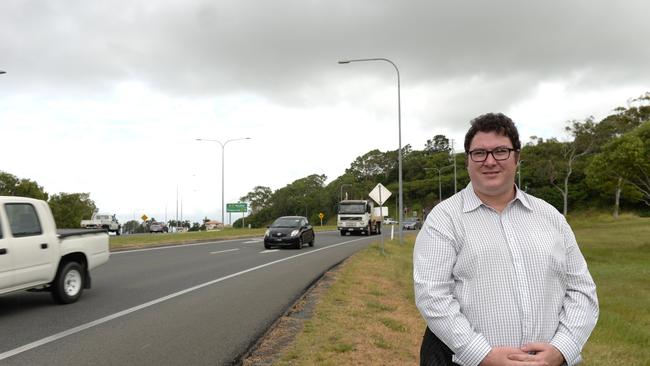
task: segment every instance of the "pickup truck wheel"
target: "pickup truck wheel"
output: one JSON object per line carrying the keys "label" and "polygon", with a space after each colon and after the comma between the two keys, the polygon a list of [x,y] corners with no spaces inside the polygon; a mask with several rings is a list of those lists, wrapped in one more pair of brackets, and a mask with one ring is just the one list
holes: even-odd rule
{"label": "pickup truck wheel", "polygon": [[78,300],[83,292],[84,282],[83,271],[81,265],[76,262],[68,262],[61,266],[52,284],[52,295],[55,301],[62,304],[67,304],[72,303]]}

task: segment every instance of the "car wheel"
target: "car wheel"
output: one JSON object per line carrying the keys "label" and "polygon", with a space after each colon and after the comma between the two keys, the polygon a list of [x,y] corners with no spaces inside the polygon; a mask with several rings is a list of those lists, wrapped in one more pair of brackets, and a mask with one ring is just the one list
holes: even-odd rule
{"label": "car wheel", "polygon": [[55,301],[61,304],[68,304],[77,301],[80,297],[84,288],[84,276],[82,266],[76,262],[68,262],[63,264],[62,264],[52,284],[52,295]]}
{"label": "car wheel", "polygon": [[314,247],[315,240],[315,236],[312,232],[312,237],[310,242],[308,243],[310,247]]}
{"label": "car wheel", "polygon": [[265,243],[264,246],[265,249],[271,249],[271,246]]}
{"label": "car wheel", "polygon": [[303,235],[299,236],[299,238],[295,247],[295,249],[301,249],[303,245],[303,236],[301,236]]}

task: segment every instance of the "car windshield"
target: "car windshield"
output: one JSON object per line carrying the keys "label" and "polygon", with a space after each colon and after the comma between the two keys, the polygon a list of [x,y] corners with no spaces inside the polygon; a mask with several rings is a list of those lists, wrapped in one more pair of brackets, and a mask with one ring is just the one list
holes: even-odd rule
{"label": "car windshield", "polygon": [[339,213],[342,214],[364,214],[365,212],[365,204],[361,203],[356,203],[354,204],[340,204],[339,207]]}
{"label": "car windshield", "polygon": [[287,227],[295,227],[300,226],[300,218],[279,218],[270,226],[276,228]]}

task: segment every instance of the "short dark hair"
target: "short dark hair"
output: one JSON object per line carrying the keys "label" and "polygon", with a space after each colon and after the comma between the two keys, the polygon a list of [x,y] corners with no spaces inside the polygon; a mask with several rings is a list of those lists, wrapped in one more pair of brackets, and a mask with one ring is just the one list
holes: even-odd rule
{"label": "short dark hair", "polygon": [[470,122],[471,126],[465,136],[464,146],[466,154],[468,153],[473,137],[479,132],[494,132],[509,138],[515,150],[520,150],[521,146],[518,131],[513,121],[505,115],[501,113],[486,113],[475,118]]}

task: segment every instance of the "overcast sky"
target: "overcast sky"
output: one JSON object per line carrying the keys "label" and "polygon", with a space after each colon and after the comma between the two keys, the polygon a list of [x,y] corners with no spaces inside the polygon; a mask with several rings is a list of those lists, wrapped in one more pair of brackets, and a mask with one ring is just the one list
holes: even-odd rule
{"label": "overcast sky", "polygon": [[398,146],[396,71],[385,61],[337,65],[339,59],[387,57],[398,65],[401,77],[402,143],[421,150],[427,140],[440,133],[454,139],[459,152],[469,120],[485,112],[504,112],[515,120],[525,143],[529,136],[565,138],[561,130],[569,119],[600,118],[650,89],[649,1],[624,1],[472,1],[338,0],[316,1],[221,0],[203,1],[84,0],[70,1],[3,0],[0,15],[0,70],[8,72],[0,77],[0,170],[37,181],[49,193],[88,191],[102,212],[116,213],[122,222],[143,214],[160,219],[176,217],[177,186],[185,220],[221,219],[221,148],[217,143],[197,142],[195,138],[225,140],[248,137],[252,140],[229,142],[225,148],[225,202],[235,202],[259,184],[275,190],[309,174],[326,174],[328,182],[344,173],[354,159],[372,149],[395,150]]}

